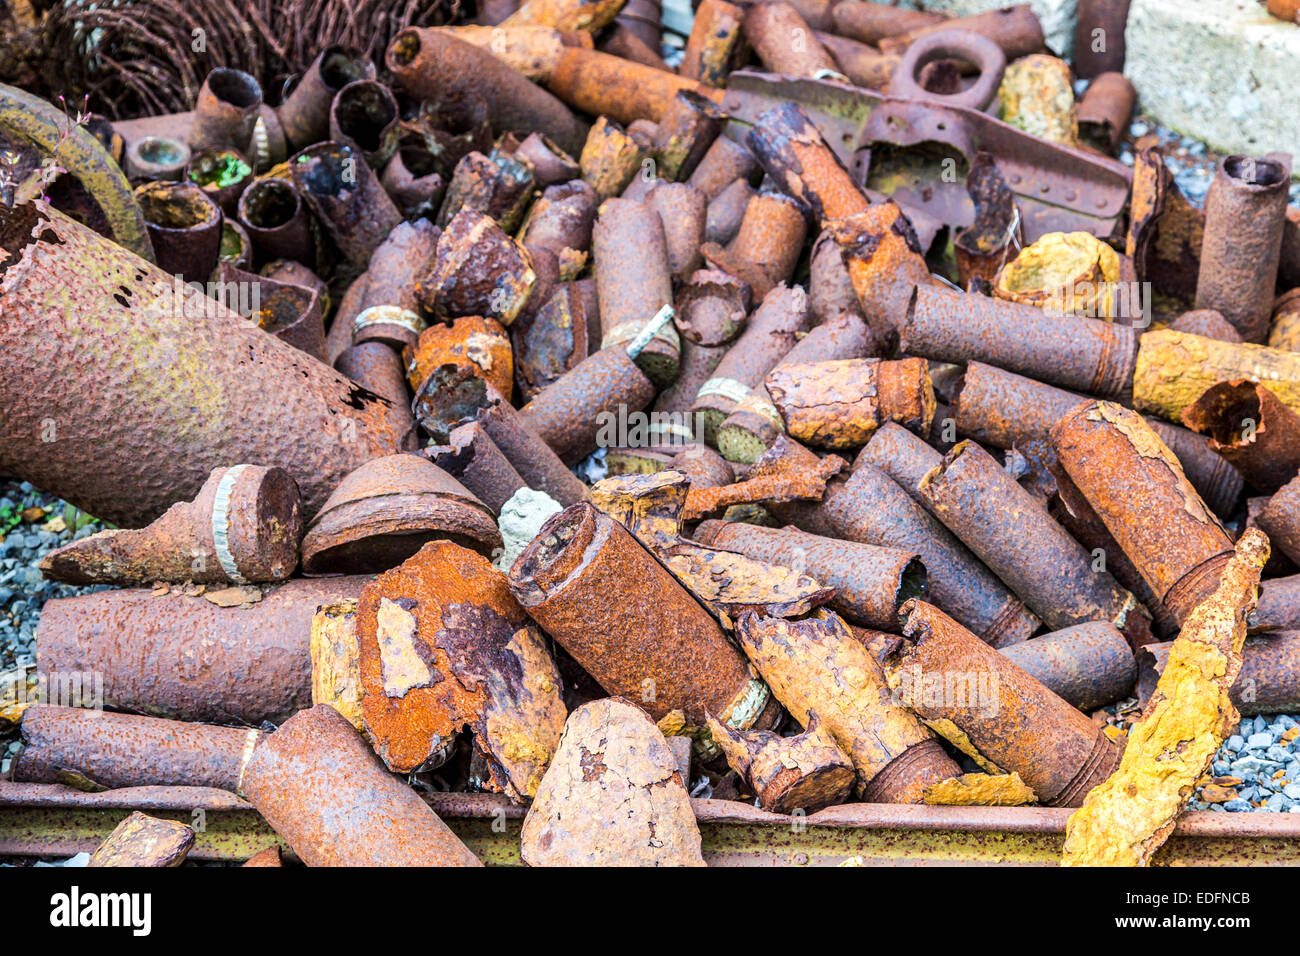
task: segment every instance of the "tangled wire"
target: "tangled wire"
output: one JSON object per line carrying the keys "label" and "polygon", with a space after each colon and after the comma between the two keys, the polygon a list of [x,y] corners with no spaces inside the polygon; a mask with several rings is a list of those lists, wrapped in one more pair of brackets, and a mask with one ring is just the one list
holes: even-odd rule
{"label": "tangled wire", "polygon": [[[208,71],[221,65],[250,72],[262,83],[268,102],[275,103],[284,84],[305,69],[325,46],[338,44],[360,48],[379,58],[393,35],[406,26],[443,24],[460,18],[462,0],[200,0],[123,0],[110,4],[92,0],[37,0],[36,6],[46,6],[35,27],[39,49],[27,50],[29,69],[47,97],[61,93],[77,100],[88,94],[92,110],[116,118],[158,114],[189,109]],[[3,4],[10,19],[34,7],[28,0],[9,0]]]}

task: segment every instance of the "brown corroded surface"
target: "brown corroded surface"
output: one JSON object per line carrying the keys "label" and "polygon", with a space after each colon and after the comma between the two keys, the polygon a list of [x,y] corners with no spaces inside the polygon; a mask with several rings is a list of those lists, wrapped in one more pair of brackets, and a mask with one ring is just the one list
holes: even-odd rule
{"label": "brown corroded surface", "polygon": [[928,434],[935,410],[935,398],[927,363],[919,358],[890,361],[866,358],[779,365],[764,382],[792,437],[808,445],[833,449],[863,446],[883,422],[896,421],[921,434]]}
{"label": "brown corroded surface", "polygon": [[1135,407],[1173,421],[1179,421],[1183,409],[1195,402],[1209,387],[1226,380],[1251,380],[1265,383],[1284,405],[1300,415],[1300,353],[1248,343],[1232,343],[1169,330],[1148,332],[1142,336],[1133,377],[1133,395]]}
{"label": "brown corroded surface", "polygon": [[1255,489],[1266,494],[1274,493],[1300,471],[1300,416],[1283,404],[1265,384],[1241,380],[1219,382],[1205,391],[1194,403],[1183,410],[1181,417],[1187,427],[1209,438],[1209,447],[1236,467]]}
{"label": "brown corroded surface", "polygon": [[152,817],[135,810],[119,824],[91,855],[86,865],[90,867],[176,867],[182,864],[195,840],[195,831],[183,823]]}

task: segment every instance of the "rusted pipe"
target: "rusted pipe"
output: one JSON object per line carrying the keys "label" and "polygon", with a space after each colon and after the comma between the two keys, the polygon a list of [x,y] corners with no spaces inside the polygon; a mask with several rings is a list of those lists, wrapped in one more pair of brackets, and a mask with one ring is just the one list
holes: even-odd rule
{"label": "rusted pipe", "polygon": [[188,135],[189,146],[195,150],[222,147],[231,147],[243,151],[248,149],[262,105],[262,90],[256,78],[245,72],[235,69],[220,67],[209,72],[198,93]]}
{"label": "rusted pipe", "polygon": [[1130,696],[1137,678],[1137,668],[1129,641],[1111,624],[1099,620],[1058,630],[1000,650],[1002,654],[1054,693],[1081,710],[1088,712]]}
{"label": "rusted pipe", "polygon": [[316,253],[311,217],[298,191],[290,181],[274,178],[255,180],[242,193],[237,205],[238,220],[248,233],[261,257],[265,259],[291,259],[310,264],[315,263]]}
{"label": "rusted pipe", "polygon": [[373,79],[357,79],[340,89],[331,103],[329,114],[329,139],[349,147],[361,156],[372,169],[382,169],[396,152],[399,136],[399,107],[396,99],[387,85]]}
{"label": "rusted pipe", "polygon": [[531,488],[545,492],[561,504],[569,507],[587,497],[587,486],[570,471],[550,447],[525,424],[519,412],[505,398],[487,391],[490,387],[485,385],[486,403],[476,412],[476,420]]}
{"label": "rusted pipe", "polygon": [[[761,301],[777,285],[790,282],[802,251],[807,231],[807,223],[798,202],[785,195],[777,192],[760,192],[746,204],[743,217],[735,236],[725,248],[715,243],[706,243],[701,250],[710,267],[731,273],[749,284],[756,299]],[[770,5],[763,3],[754,8]]]}
{"label": "rusted pipe", "polygon": [[330,106],[337,92],[349,83],[375,76],[374,64],[359,51],[339,46],[329,46],[322,50],[299,79],[277,110],[289,149],[296,152],[315,142],[328,138]]}
{"label": "rusted pipe", "polygon": [[1300,477],[1294,477],[1270,498],[1256,516],[1256,523],[1268,536],[1273,545],[1294,562],[1300,563]]}
{"label": "rusted pipe", "polygon": [[881,2],[867,2],[863,0],[841,0],[831,11],[835,32],[866,44],[876,44],[885,37],[896,36],[917,29],[947,22],[950,15],[940,12],[905,9]]}
{"label": "rusted pipe", "polygon": [[1040,21],[1027,2],[1015,5],[917,27],[903,33],[881,38],[878,45],[883,53],[903,54],[916,40],[942,30],[953,30],[970,32],[994,41],[1002,50],[1008,62],[1045,50],[1045,38]]}
{"label": "rusted pipe", "polygon": [[814,35],[812,28],[792,5],[778,0],[767,0],[750,5],[745,14],[743,24],[743,35],[768,72],[785,75],[821,79],[841,79],[842,75],[835,61]]}
{"label": "rusted pipe", "polygon": [[[1247,637],[1243,645],[1241,668],[1229,690],[1229,699],[1242,715],[1291,713],[1300,708],[1300,631],[1285,630]],[[1137,693],[1140,703],[1145,705],[1165,667],[1174,642],[1147,645],[1138,655],[1139,675]]]}
{"label": "rusted pipe", "polygon": [[327,141],[308,147],[290,159],[289,166],[295,187],[348,261],[358,268],[366,268],[374,251],[401,221],[399,213],[379,183],[378,178],[360,155],[347,145]]}
{"label": "rusted pipe", "polygon": [[1251,381],[1235,380],[1220,383],[1207,390],[1194,403],[1183,410],[1182,419],[1185,425],[1197,433],[1208,436],[1210,449],[1229,461],[1258,492],[1271,495],[1293,478],[1300,469],[1300,416],[1284,405],[1264,385]]}
{"label": "rusted pipe", "polygon": [[185,282],[206,283],[217,265],[221,239],[222,212],[216,202],[195,183],[161,180],[147,183],[135,189],[135,198],[140,208],[153,246],[158,267],[169,274],[182,277]]}
{"label": "rusted pipe", "polygon": [[741,28],[745,12],[744,8],[721,0],[703,0],[696,9],[691,32],[686,43],[684,57],[678,69],[681,75],[712,87],[722,87],[728,75],[739,59],[743,48]]}
{"label": "rusted pipe", "polygon": [[[1137,90],[1121,72],[1103,72],[1094,79],[1075,110],[1080,140],[1111,155],[1116,153],[1128,129],[1136,106]],[[1079,62],[1076,56],[1076,69]]]}
{"label": "rusted pipe", "polygon": [[[625,125],[643,118],[658,123],[668,111],[678,91],[690,90],[720,103],[722,93],[690,79],[597,51],[570,47],[563,51],[548,81],[549,90],[574,109],[596,116],[605,115]],[[534,118],[523,128],[536,127],[538,121]],[[551,134],[554,139],[563,143],[559,137]]]}
{"label": "rusted pipe", "polygon": [[470,422],[451,430],[447,445],[426,447],[422,452],[435,464],[466,487],[472,494],[498,514],[507,501],[525,484],[522,478],[478,422]]}

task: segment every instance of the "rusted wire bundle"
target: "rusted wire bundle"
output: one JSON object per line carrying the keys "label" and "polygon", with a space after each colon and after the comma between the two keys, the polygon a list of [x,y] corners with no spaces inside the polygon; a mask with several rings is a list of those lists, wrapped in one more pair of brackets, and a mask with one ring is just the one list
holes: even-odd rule
{"label": "rusted wire bundle", "polygon": [[[202,3],[187,3],[182,0],[138,0],[112,5],[82,0],[54,5],[46,16],[41,45],[49,62],[58,64],[56,92],[88,93],[94,110],[118,117],[160,114],[188,109],[210,69],[225,66],[247,71],[259,79],[270,94],[287,77],[305,72],[323,47],[334,45],[358,47],[374,55],[384,50],[393,36],[405,26],[446,22],[460,10],[460,0],[206,0]],[[201,35],[202,49],[194,47]]]}

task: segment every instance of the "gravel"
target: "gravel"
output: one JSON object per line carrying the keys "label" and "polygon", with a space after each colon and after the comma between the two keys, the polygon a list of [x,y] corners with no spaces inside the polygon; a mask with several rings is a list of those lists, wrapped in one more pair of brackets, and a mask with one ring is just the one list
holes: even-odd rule
{"label": "gravel", "polygon": [[1289,715],[1261,716],[1243,719],[1236,731],[1225,742],[1212,764],[1210,772],[1188,802],[1189,809],[1225,812],[1251,812],[1300,813],[1300,724],[1297,717]]}

